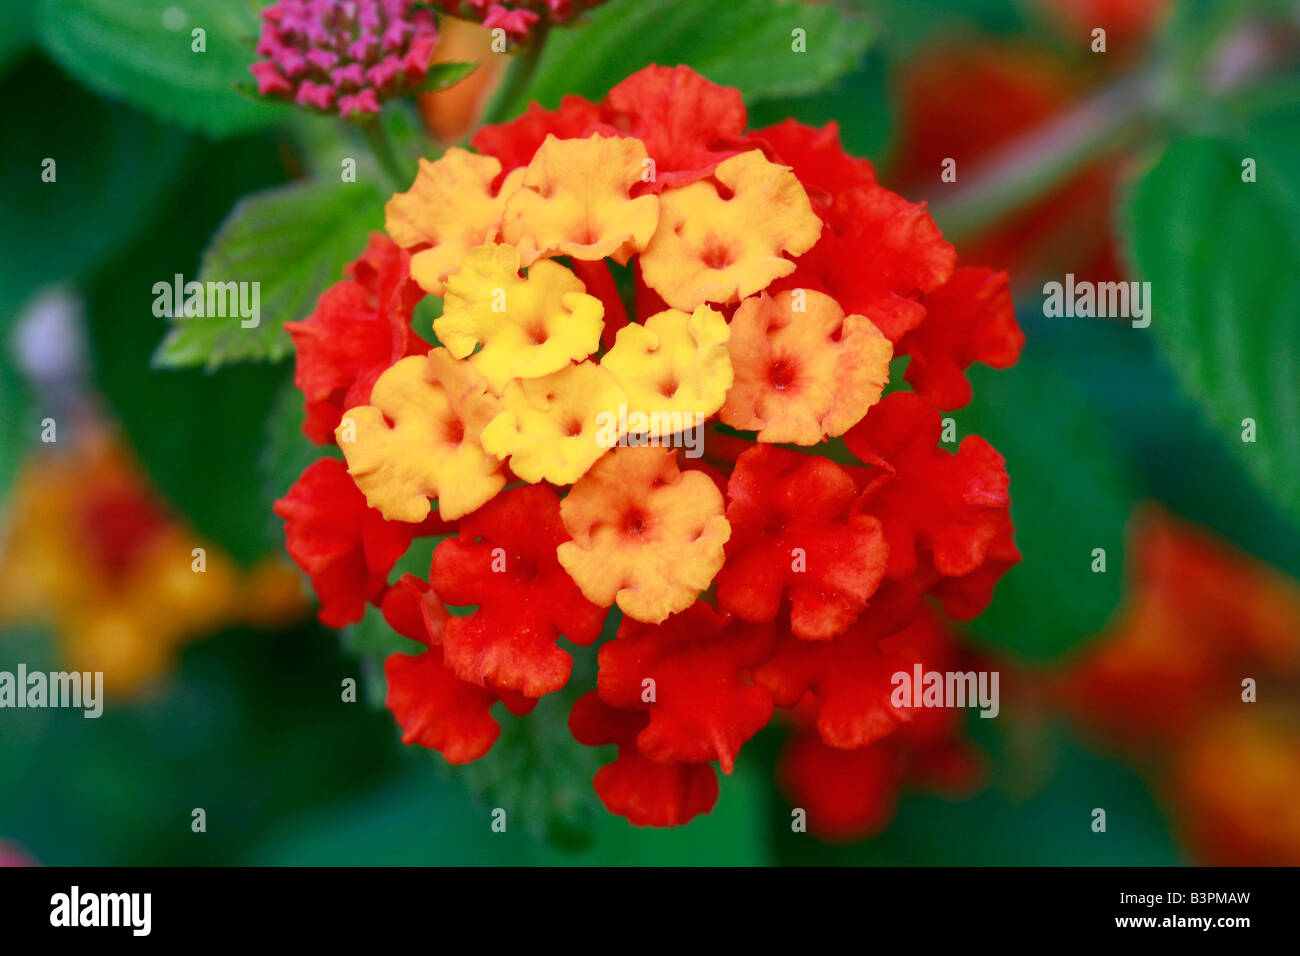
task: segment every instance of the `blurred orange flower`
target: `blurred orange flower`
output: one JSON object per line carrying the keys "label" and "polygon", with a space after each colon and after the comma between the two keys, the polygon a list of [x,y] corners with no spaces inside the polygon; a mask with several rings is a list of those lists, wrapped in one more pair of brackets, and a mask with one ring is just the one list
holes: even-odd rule
{"label": "blurred orange flower", "polygon": [[467,78],[444,90],[420,94],[418,104],[426,129],[442,143],[449,145],[462,140],[477,123],[503,73],[508,58],[492,50],[492,35],[490,30],[468,21],[447,17],[439,25],[439,40],[432,57],[432,64],[447,62],[475,62],[479,65]]}
{"label": "blurred orange flower", "polygon": [[1132,555],[1132,593],[1117,622],[1060,675],[1058,688],[1067,710],[1111,744],[1152,764],[1178,821],[1200,857],[1215,864],[1300,864],[1300,677],[1300,584],[1196,527],[1153,507],[1138,515]]}
{"label": "blurred orange flower", "polygon": [[[946,159],[955,160],[959,183],[985,171],[1011,142],[1062,114],[1085,94],[1093,76],[1046,48],[991,39],[934,46],[903,68],[900,78],[900,134],[883,180],[904,192],[935,187]],[[1067,270],[1095,282],[1120,278],[1121,272],[1114,245],[1111,210],[1117,170],[1114,156],[1087,165],[1046,195],[1004,216],[957,245],[964,262],[1006,270],[1021,282]]]}
{"label": "blurred orange flower", "polygon": [[72,670],[101,671],[109,694],[129,695],[168,672],[179,645],[224,626],[239,623],[272,627],[300,618],[308,609],[295,570],[280,559],[268,559],[247,573],[169,512],[116,440],[92,431],[70,451],[41,452],[26,462],[13,489],[7,522],[0,540],[0,624],[32,623],[50,626],[56,636],[62,665]]}

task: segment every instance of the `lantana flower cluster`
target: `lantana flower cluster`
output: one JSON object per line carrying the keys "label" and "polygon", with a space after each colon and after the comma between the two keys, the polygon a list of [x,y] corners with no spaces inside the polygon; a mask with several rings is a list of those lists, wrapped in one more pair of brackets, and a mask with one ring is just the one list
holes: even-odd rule
{"label": "lantana flower cluster", "polygon": [[[292,557],[312,578],[325,624],[346,626],[375,604],[395,630],[426,648],[387,659],[388,705],[408,742],[432,748],[454,764],[481,758],[498,737],[497,702],[518,716],[568,684],[574,660],[558,641],[597,654],[598,682],[573,705],[569,727],[581,744],[617,747],[593,783],[606,808],[640,825],[677,825],[711,809],[740,749],[781,710],[797,729],[783,772],[795,798],[832,832],[873,825],[894,786],[907,779],[958,785],[973,767],[953,719],[934,720],[891,703],[892,673],[940,664],[956,652],[940,614],[967,619],[983,610],[1000,575],[1017,560],[1004,459],[978,435],[941,447],[941,414],[970,400],[969,364],[1011,365],[1022,344],[1003,273],[962,267],[925,210],[880,186],[869,163],[844,153],[834,123],[818,130],[793,121],[750,131],[739,91],[714,85],[689,69],[650,66],[619,84],[598,104],[576,97],[476,133],[471,145],[422,162],[415,182],[386,205],[386,227],[305,322],[291,323],[309,437],[342,450],[311,465],[277,506]],[[440,536],[427,577],[390,573],[416,536]],[[411,328],[412,310],[426,295],[442,301],[428,338]],[[892,358],[907,355],[909,389],[885,394]],[[611,613],[616,636],[599,643]]]}
{"label": "lantana flower cluster", "polygon": [[260,95],[283,99],[298,105],[344,116],[378,114],[384,100],[408,94],[420,86],[426,76],[438,38],[433,13],[413,0],[280,0],[262,12],[263,26],[256,53],[263,58],[250,66]]}

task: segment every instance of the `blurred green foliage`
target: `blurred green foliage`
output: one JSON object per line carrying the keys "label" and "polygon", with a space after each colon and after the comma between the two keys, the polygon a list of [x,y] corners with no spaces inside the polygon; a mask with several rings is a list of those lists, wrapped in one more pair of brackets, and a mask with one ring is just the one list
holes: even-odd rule
{"label": "blurred green foliage", "polygon": [[160,205],[160,214],[84,283],[96,382],[124,427],[127,438],[164,495],[191,519],[196,529],[248,565],[280,544],[268,532],[258,466],[264,439],[264,426],[276,392],[289,375],[287,367],[267,364],[233,365],[210,375],[196,370],[150,372],[150,360],[165,329],[165,321],[153,315],[153,283],[197,274],[201,252],[230,206],[241,196],[283,177],[272,136],[224,141],[197,152],[172,197]]}
{"label": "blurred green foliage", "polygon": [[[1015,368],[998,372],[981,366],[970,373],[975,395],[971,405],[955,413],[959,440],[970,434],[981,435],[1004,455],[1011,480],[1012,510],[1017,545],[1024,558],[998,584],[991,607],[968,627],[989,647],[1034,660],[1058,659],[1104,627],[1120,600],[1124,581],[1126,521],[1138,492],[1113,440],[1092,408],[1088,392],[1057,368],[1050,355],[1043,354],[1032,337]],[[1092,571],[1098,548],[1105,552],[1106,573]]]}
{"label": "blurred green foliage", "polygon": [[[92,96],[46,61],[29,56],[0,78],[0,91],[7,105],[0,119],[0,138],[7,144],[0,156],[0,315],[11,314],[37,289],[52,282],[83,279],[134,234],[150,226],[173,201],[179,176],[195,145],[190,136],[135,110]],[[44,159],[55,159],[55,183],[40,181]]]}
{"label": "blurred green foliage", "polygon": [[[233,630],[186,650],[178,673],[160,694],[136,704],[108,708],[99,719],[85,719],[78,710],[6,711],[0,758],[0,831],[23,842],[37,859],[48,865],[220,864],[240,861],[273,833],[319,803],[357,799],[398,771],[402,761],[391,742],[389,717],[341,701],[341,680],[355,676],[355,661],[342,656],[333,635],[315,626],[273,635]],[[34,643],[22,650],[22,660],[51,667],[55,662]],[[207,832],[193,833],[190,815],[195,807],[206,810]],[[5,634],[0,643],[7,664],[21,635]]]}
{"label": "blurred green foliage", "polygon": [[167,0],[39,0],[35,13],[36,35],[44,50],[73,75],[104,95],[120,98],[160,116],[175,125],[220,137],[267,126],[288,110],[241,93],[238,87],[255,88],[248,71],[259,26],[257,4],[241,0],[187,0],[183,5]]}

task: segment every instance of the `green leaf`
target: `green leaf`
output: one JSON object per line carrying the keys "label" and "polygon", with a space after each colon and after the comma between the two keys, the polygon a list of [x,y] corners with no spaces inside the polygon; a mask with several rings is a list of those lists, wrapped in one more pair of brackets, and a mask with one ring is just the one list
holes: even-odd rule
{"label": "green leaf", "polygon": [[1152,338],[1126,324],[1103,321],[1069,321],[1021,312],[1021,324],[1034,346],[1035,361],[1049,363],[1054,373],[1085,391],[1124,459],[1141,482],[1141,494],[1296,577],[1300,577],[1300,536],[1276,533],[1289,522],[1282,506],[1250,477],[1243,460],[1224,445],[1195,402],[1183,391]]}
{"label": "green leaf", "polygon": [[32,19],[32,9],[29,4],[15,1],[0,5],[0,71],[4,70],[31,41],[34,30]]}
{"label": "green leaf", "polygon": [[[628,0],[613,0],[593,10],[586,25],[551,32],[532,81],[511,109],[518,113],[530,99],[554,108],[566,92],[597,99],[630,74],[649,64],[690,66],[715,83],[740,88],[747,102],[778,96],[798,96],[814,92],[855,68],[871,43],[873,29],[866,18],[828,5],[808,6],[794,0]],[[793,52],[795,29],[803,29],[807,52]]]}
{"label": "green leaf", "polygon": [[[568,716],[574,702],[586,686],[594,687],[594,681],[572,681],[564,690],[542,697],[533,711],[522,717],[513,716],[499,703],[493,713],[502,727],[501,735],[487,756],[457,769],[473,793],[490,806],[506,809],[508,820],[535,838],[571,850],[590,846],[601,814],[606,813],[593,792],[591,781],[604,760],[599,751],[576,742],[568,728]],[[591,648],[579,648],[577,655],[592,654]]]}
{"label": "green leaf", "polygon": [[[958,441],[971,433],[985,437],[1006,459],[1017,544],[1024,558],[999,581],[990,608],[969,626],[983,644],[1033,660],[1054,660],[1101,630],[1121,600],[1124,576],[1125,528],[1138,488],[1083,389],[1057,364],[1038,354],[1031,344],[1016,367],[998,372],[979,365],[969,370],[975,397],[971,405],[955,413]],[[1106,573],[1092,572],[1095,548],[1106,550]]]}
{"label": "green leaf", "polygon": [[257,326],[244,329],[240,315],[178,318],[157,352],[156,362],[163,367],[205,366],[210,369],[241,360],[278,360],[292,352],[292,342],[283,328],[284,322],[304,319],[311,313],[320,294],[331,284],[342,278],[344,266],[364,251],[369,232],[383,228],[384,195],[368,180],[353,182],[310,181],[277,187],[244,198],[235,206],[205,252],[197,281],[258,283],[260,311]]}
{"label": "green leaf", "polygon": [[[285,113],[286,107],[248,100],[238,93],[235,84],[248,81],[253,54],[244,40],[258,35],[259,22],[249,6],[236,0],[187,0],[182,5],[170,0],[42,0],[37,13],[39,38],[46,51],[72,74],[105,95],[121,99],[182,126],[219,137],[269,124]],[[204,52],[192,50],[196,29],[204,30]]]}
{"label": "green leaf", "polygon": [[[168,129],[142,113],[90,94],[43,58],[29,58],[5,77],[0,93],[5,105],[0,121],[0,219],[0,314],[15,314],[25,299],[44,284],[85,277],[116,247],[153,222],[153,212],[170,199],[192,148],[192,138]],[[46,159],[53,159],[53,183],[42,180]]]}
{"label": "green leaf", "polygon": [[749,110],[749,127],[760,128],[793,117],[809,125],[820,126],[832,121],[838,122],[843,147],[851,154],[881,162],[885,159],[894,134],[896,103],[887,86],[887,73],[884,58],[873,51],[853,73],[838,79],[825,89],[807,96],[761,100]]}
{"label": "green leaf", "polygon": [[480,66],[477,62],[441,62],[430,65],[423,83],[420,88],[419,92],[435,92],[447,89],[466,78]]}
{"label": "green leaf", "polygon": [[[1134,187],[1127,199],[1124,224],[1130,255],[1141,278],[1151,282],[1153,306],[1150,330],[1187,391],[1199,402],[1225,442],[1240,455],[1254,478],[1300,519],[1300,320],[1300,203],[1297,199],[1300,108],[1263,116],[1239,139],[1189,138],[1173,143]],[[1242,182],[1244,158],[1256,160],[1258,182]],[[1255,441],[1244,441],[1247,418],[1255,423]]]}

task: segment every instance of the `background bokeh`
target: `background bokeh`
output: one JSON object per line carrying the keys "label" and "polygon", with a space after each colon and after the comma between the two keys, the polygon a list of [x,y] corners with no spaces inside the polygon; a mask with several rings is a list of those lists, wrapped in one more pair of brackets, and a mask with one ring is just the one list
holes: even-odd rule
{"label": "background bokeh", "polygon": [[[788,797],[774,771],[787,733],[774,725],[746,747],[712,814],[672,832],[638,830],[603,812],[589,792],[595,762],[542,707],[527,726],[512,723],[483,764],[453,770],[432,754],[403,746],[383,703],[377,639],[365,622],[341,635],[316,624],[270,508],[310,459],[281,322],[302,317],[381,223],[384,193],[363,183],[338,191],[339,162],[366,149],[344,124],[242,96],[258,4],[224,0],[3,0],[0,12],[0,492],[0,669],[106,668],[119,676],[100,720],[72,710],[0,710],[0,863],[26,858],[45,864],[1059,864],[1300,863],[1300,298],[1300,12],[1294,3],[1227,0],[791,0],[613,0],[548,42],[526,96],[552,106],[568,91],[596,97],[644,63],[684,63],[745,92],[753,127],[793,116],[811,125],[836,120],[847,149],[874,161],[884,185],[925,200],[965,262],[1008,271],[1028,345],[1013,370],[972,369],[975,402],[954,414],[959,434],[979,432],[1006,456],[1022,562],[1001,582],[991,609],[964,630],[968,650],[1003,674],[1000,717],[968,722],[983,767],[980,786],[958,798],[887,787],[883,819],[867,833],[791,833]],[[213,235],[240,230],[245,256],[273,246],[297,265],[263,277],[264,341],[207,368],[220,343],[172,334],[152,310],[154,282],[202,276]],[[474,28],[450,28],[440,57],[484,63],[461,87],[388,107],[384,122],[399,145],[459,142],[486,111],[500,119],[521,106],[493,94],[505,66]],[[1149,279],[1155,304],[1151,324],[1043,316],[1044,281]],[[268,198],[302,214],[256,232],[238,214]],[[766,59],[806,20],[810,51],[796,69]],[[524,823],[494,834],[489,811],[505,800]],[[206,52],[191,53],[191,27],[206,28]],[[57,158],[57,183],[40,181],[43,158]],[[189,572],[194,547],[204,547],[208,572]],[[344,679],[359,682],[359,701],[342,700]],[[1092,831],[1093,808],[1106,809],[1106,832]],[[206,811],[206,833],[192,832],[193,809]],[[42,441],[45,418],[57,422],[57,441]],[[1242,701],[1243,679],[1256,681],[1256,701]]]}

